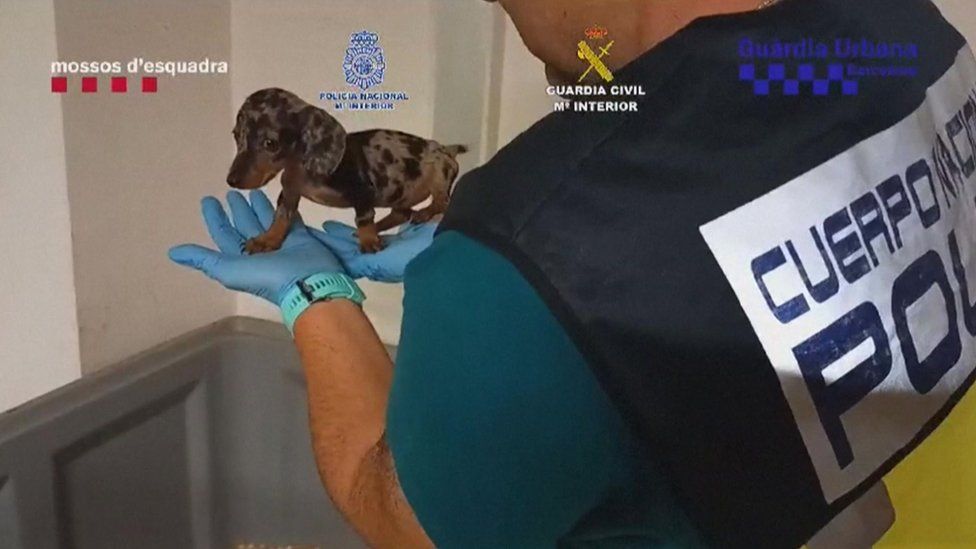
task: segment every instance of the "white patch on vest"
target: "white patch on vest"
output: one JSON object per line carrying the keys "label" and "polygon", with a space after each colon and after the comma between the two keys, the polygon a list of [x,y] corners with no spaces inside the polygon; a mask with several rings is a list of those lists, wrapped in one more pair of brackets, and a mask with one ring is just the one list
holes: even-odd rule
{"label": "white patch on vest", "polygon": [[[765,195],[699,228],[749,319],[777,375],[819,479],[828,504],[857,487],[924,431],[925,425],[945,408],[976,367],[976,220],[976,61],[967,45],[960,52],[953,66],[929,89],[924,104],[902,121]],[[798,264],[807,269],[807,282],[802,278]],[[816,238],[820,239],[826,258],[819,251]]]}

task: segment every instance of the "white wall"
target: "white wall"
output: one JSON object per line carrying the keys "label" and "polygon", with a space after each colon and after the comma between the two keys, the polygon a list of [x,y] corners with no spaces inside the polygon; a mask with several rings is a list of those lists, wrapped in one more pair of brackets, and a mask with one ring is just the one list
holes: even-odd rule
{"label": "white wall", "polygon": [[[138,79],[129,79],[130,93],[79,93],[77,76],[63,98],[64,128],[80,338],[82,371],[91,372],[215,320],[234,314],[234,296],[205,277],[168,261],[167,248],[181,242],[209,242],[199,214],[199,200],[204,194],[221,192],[224,187],[226,142],[230,141],[230,75],[185,75],[176,77],[161,76],[156,94],[141,94]],[[61,61],[127,61],[137,56],[147,59],[184,61],[204,59],[230,60],[230,0],[55,0],[57,42]],[[103,90],[109,82],[103,77],[99,83]],[[48,70],[49,61],[38,66]]]}
{"label": "white wall", "polygon": [[57,57],[53,4],[50,0],[2,0],[0,6],[0,100],[0,167],[0,257],[0,390],[0,412],[80,377],[80,369],[67,190],[60,97],[50,92],[49,62]]}

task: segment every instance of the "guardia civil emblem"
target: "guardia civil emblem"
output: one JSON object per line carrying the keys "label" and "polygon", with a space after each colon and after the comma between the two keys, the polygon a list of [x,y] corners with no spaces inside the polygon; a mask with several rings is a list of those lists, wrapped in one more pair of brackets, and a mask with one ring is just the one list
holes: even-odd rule
{"label": "guardia civil emblem", "polygon": [[379,38],[377,33],[362,31],[351,35],[350,43],[345,55],[343,66],[346,82],[364,91],[383,82],[385,66],[383,50],[378,44]]}

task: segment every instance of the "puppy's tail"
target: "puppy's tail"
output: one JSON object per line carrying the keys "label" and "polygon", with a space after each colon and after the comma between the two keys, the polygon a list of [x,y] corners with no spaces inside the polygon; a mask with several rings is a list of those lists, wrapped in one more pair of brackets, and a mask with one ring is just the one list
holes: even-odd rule
{"label": "puppy's tail", "polygon": [[461,154],[463,154],[469,151],[469,149],[466,145],[458,144],[453,145],[441,145],[440,147],[442,151],[443,151],[453,158]]}

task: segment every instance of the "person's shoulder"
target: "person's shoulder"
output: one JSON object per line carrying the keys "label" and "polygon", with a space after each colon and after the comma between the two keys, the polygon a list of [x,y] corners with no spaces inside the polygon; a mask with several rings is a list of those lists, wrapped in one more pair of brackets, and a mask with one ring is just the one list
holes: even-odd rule
{"label": "person's shoulder", "polygon": [[407,290],[433,285],[439,286],[449,292],[454,293],[451,286],[464,284],[472,273],[490,270],[506,271],[507,263],[505,259],[477,241],[456,231],[446,231],[437,235],[430,246],[409,263],[404,274],[404,283]]}
{"label": "person's shoulder", "polygon": [[[534,294],[534,290],[513,263],[490,246],[458,231],[448,230],[439,234],[430,246],[408,265],[404,279],[405,294],[404,303],[405,323],[416,317],[456,317],[453,321],[473,324],[466,331],[473,335],[480,329],[492,331],[494,322],[507,322],[507,317],[531,318],[537,323],[546,324],[545,329],[559,329],[557,325],[544,314],[544,305]],[[459,308],[473,308],[477,316],[457,312]]]}

